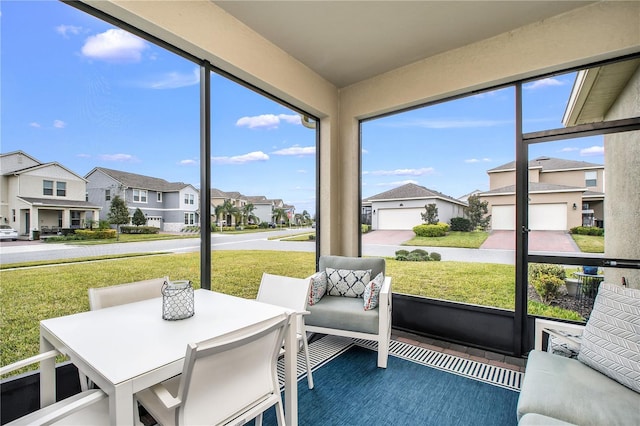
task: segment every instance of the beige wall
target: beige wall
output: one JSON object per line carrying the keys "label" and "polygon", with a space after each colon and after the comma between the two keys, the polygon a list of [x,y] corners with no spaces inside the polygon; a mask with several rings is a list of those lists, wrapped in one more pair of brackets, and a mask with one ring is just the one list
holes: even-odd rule
{"label": "beige wall", "polygon": [[506,33],[502,35],[429,58],[353,85],[339,91],[310,70],[211,3],[203,1],[144,2],[140,1],[92,1],[86,2],[202,58],[207,59],[217,66],[321,118],[320,155],[320,189],[321,253],[357,255],[359,222],[359,166],[358,119],[369,117],[422,103],[564,68],[640,51],[640,2],[605,2],[592,5]]}
{"label": "beige wall", "polygon": [[[640,192],[639,188],[640,176],[640,131],[605,136],[605,168],[614,172],[607,173],[605,184],[607,196],[605,200],[605,257],[621,259],[640,259],[640,245],[638,237],[640,230]],[[628,84],[624,92],[610,110],[606,119],[626,118],[633,116],[640,116],[640,68]],[[627,277],[630,287],[640,289],[640,269],[629,269],[605,268],[605,281],[615,284],[620,284],[622,276]]]}
{"label": "beige wall", "polygon": [[515,171],[506,171],[504,172],[495,172],[489,173],[489,190],[493,190],[511,185],[515,185],[516,177]]}
{"label": "beige wall", "polygon": [[[591,191],[604,192],[603,181],[603,169],[583,169],[577,170],[551,172],[543,172],[541,175],[540,182],[580,187],[584,187]],[[597,172],[597,186],[593,187],[586,187],[585,176],[585,172],[593,172],[593,171]]]}

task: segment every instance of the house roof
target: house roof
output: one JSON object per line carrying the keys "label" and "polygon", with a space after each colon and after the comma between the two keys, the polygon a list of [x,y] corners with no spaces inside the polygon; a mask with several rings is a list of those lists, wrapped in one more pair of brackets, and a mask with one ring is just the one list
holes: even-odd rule
{"label": "house roof", "polygon": [[81,179],[86,181],[86,179],[69,169],[57,162],[51,162],[47,163],[43,163],[22,169],[12,171],[4,174],[6,175],[10,175],[27,173],[31,171],[49,167],[54,166],[59,167],[69,173]]}
{"label": "house roof", "polygon": [[[585,193],[586,189],[583,187],[579,187],[547,183],[529,182],[529,193],[554,192],[581,192]],[[515,194],[515,185],[509,185],[504,187],[494,189],[480,194],[482,196]]]}
{"label": "house roof", "polygon": [[444,194],[413,183],[410,183],[397,187],[379,194],[374,195],[362,200],[366,202],[389,200],[423,199],[427,199],[438,198],[462,205],[467,205],[463,202]]}
{"label": "house roof", "polygon": [[129,188],[144,189],[162,192],[175,192],[192,185],[181,182],[169,182],[163,179],[141,175],[133,173],[116,170],[101,167],[97,167],[87,174],[86,178],[96,171],[99,171],[109,176],[124,186]]}
{"label": "house roof", "polygon": [[29,204],[38,206],[47,207],[55,207],[62,208],[60,207],[76,208],[97,209],[101,209],[101,206],[95,205],[85,201],[79,200],[80,201],[61,199],[38,198],[26,197],[18,196],[18,198]]}
{"label": "house roof", "polygon": [[[542,172],[567,170],[584,169],[605,168],[602,164],[591,163],[582,161],[569,160],[565,159],[550,157],[539,157],[528,162],[529,168],[540,168]],[[515,170],[515,161],[510,162],[486,171],[489,173],[511,171]]]}

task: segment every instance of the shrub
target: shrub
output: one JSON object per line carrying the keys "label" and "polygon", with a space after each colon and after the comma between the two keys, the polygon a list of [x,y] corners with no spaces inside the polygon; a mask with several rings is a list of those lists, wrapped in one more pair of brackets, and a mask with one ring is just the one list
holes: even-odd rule
{"label": "shrub", "polygon": [[469,232],[473,230],[470,220],[466,218],[462,217],[456,217],[451,219],[451,228],[449,228],[453,231],[456,231]]}
{"label": "shrub", "polygon": [[108,229],[104,230],[75,230],[75,234],[84,238],[81,239],[107,239],[116,238],[116,230],[112,229]]}
{"label": "shrub", "polygon": [[362,224],[361,226],[361,230],[362,234],[363,234],[367,233],[371,231],[371,225],[366,224]]}
{"label": "shrub", "polygon": [[246,225],[244,228],[247,230],[253,230],[258,229],[259,226],[254,224],[252,225]]}
{"label": "shrub", "polygon": [[407,261],[408,259],[407,260],[408,253],[406,254],[401,254],[396,256],[396,260],[399,261]]}
{"label": "shrub", "polygon": [[570,233],[573,234],[584,235],[599,236],[603,236],[604,234],[604,228],[579,226],[570,229]]}
{"label": "shrub", "polygon": [[126,234],[155,234],[159,233],[159,228],[150,226],[121,226],[120,229],[121,233]]}
{"label": "shrub", "polygon": [[429,255],[429,254],[426,250],[418,248],[419,249],[416,249],[412,250],[410,254],[413,253],[415,253],[423,257],[428,257]]}
{"label": "shrub", "polygon": [[397,250],[395,253],[396,256],[406,256],[410,253],[409,252],[408,250],[400,249],[401,250]]}
{"label": "shrub", "polygon": [[422,255],[420,253],[410,252],[407,256],[406,260],[411,261],[427,261],[428,259],[428,255],[426,258]]}
{"label": "shrub", "polygon": [[564,280],[566,277],[566,272],[564,268],[559,265],[547,264],[539,264],[533,263],[529,265],[529,279],[533,280],[540,277],[542,275],[552,275],[556,277],[561,280]]}
{"label": "shrub", "polygon": [[432,252],[429,257],[433,261],[441,261],[441,256],[440,254],[436,252]]}
{"label": "shrub", "polygon": [[316,237],[314,234],[312,234],[308,236],[309,240],[314,241],[315,241]]}
{"label": "shrub", "polygon": [[449,228],[448,224],[438,223],[439,224],[432,225],[426,224],[418,225],[413,228],[413,232],[420,237],[440,237],[445,236]]}
{"label": "shrub", "polygon": [[558,296],[559,290],[564,283],[563,279],[561,279],[554,275],[546,274],[542,273],[530,282],[544,303],[548,303],[556,297]]}

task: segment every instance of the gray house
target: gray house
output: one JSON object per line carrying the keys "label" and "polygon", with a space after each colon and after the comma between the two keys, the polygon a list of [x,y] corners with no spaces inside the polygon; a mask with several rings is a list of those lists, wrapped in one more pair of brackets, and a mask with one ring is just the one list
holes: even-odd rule
{"label": "gray house", "polygon": [[158,178],[145,176],[128,172],[96,167],[86,175],[88,200],[93,204],[102,205],[103,207],[100,213],[100,220],[106,220],[113,197],[117,195],[124,199],[131,215],[131,217],[138,207],[147,217],[147,226],[154,226],[165,232],[177,232],[186,226],[199,224],[199,191],[192,185],[180,182],[174,183]]}
{"label": "gray house", "polygon": [[364,199],[362,203],[362,218],[371,217],[372,230],[410,230],[415,226],[424,223],[420,214],[425,212],[425,204],[436,204],[438,211],[438,218],[440,222],[450,223],[451,218],[464,216],[464,208],[468,205],[459,200],[441,193],[413,183],[409,183],[382,193]]}

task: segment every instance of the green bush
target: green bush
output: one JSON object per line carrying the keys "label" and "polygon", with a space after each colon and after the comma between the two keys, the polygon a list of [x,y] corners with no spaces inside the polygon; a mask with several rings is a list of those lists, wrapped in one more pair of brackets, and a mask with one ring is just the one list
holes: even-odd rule
{"label": "green bush", "polygon": [[361,226],[361,230],[362,234],[363,234],[367,233],[371,231],[371,225],[366,224],[362,224]]}
{"label": "green bush", "polygon": [[395,260],[400,261],[407,261],[408,253],[406,254],[401,254],[396,256]]}
{"label": "green bush", "polygon": [[584,235],[599,236],[603,236],[604,234],[604,228],[579,226],[570,229],[570,233],[573,234]]}
{"label": "green bush", "polygon": [[309,240],[315,241],[316,237],[315,234],[311,234],[308,236]]}
{"label": "green bush", "polygon": [[449,224],[439,223],[436,225],[432,225],[426,224],[418,225],[413,228],[413,232],[420,237],[441,237],[445,236],[449,229]]}
{"label": "green bush", "polygon": [[418,248],[411,251],[410,253],[414,253],[419,255],[423,257],[428,257],[429,255],[429,254],[426,250]]}
{"label": "green bush", "polygon": [[259,226],[254,224],[255,225],[246,225],[244,228],[244,229],[249,230],[254,230],[259,228]]}
{"label": "green bush", "polygon": [[454,231],[469,232],[473,230],[473,228],[469,219],[462,217],[456,217],[451,219],[451,230]]}
{"label": "green bush", "polygon": [[116,238],[116,230],[112,229],[94,230],[90,230],[80,229],[75,231],[76,235],[83,237],[82,239],[107,239]]}
{"label": "green bush", "polygon": [[564,280],[566,277],[566,272],[564,268],[560,265],[548,264],[541,264],[533,263],[529,265],[529,280],[531,281],[538,278],[542,275],[552,275],[556,277],[561,280]]}
{"label": "green bush", "polygon": [[121,233],[126,234],[158,234],[160,230],[159,228],[150,226],[121,226],[120,229]]}
{"label": "green bush", "polygon": [[441,261],[441,256],[440,254],[436,252],[432,252],[429,256],[432,261]]}
{"label": "green bush", "polygon": [[396,256],[406,256],[410,253],[409,252],[408,250],[400,249],[401,250],[397,250],[395,253]]}
{"label": "green bush", "polygon": [[539,275],[530,282],[544,303],[548,303],[556,297],[557,297],[559,290],[564,283],[564,280],[557,277],[557,276],[543,273]]}

